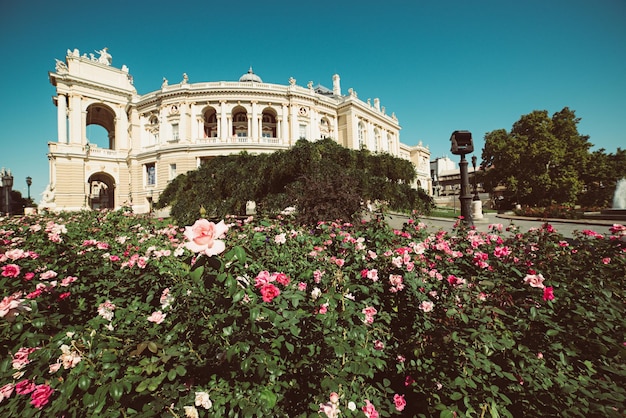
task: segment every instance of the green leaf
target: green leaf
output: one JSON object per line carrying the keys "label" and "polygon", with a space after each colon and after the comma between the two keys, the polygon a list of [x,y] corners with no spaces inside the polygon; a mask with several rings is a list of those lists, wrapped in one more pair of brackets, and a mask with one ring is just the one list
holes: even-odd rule
{"label": "green leaf", "polygon": [[453,418],[456,416],[453,411],[447,410],[447,409],[441,411],[439,417],[442,418]]}
{"label": "green leaf", "polygon": [[150,384],[150,379],[143,379],[136,388],[135,391],[139,393],[144,392],[148,386],[149,382]]}
{"label": "green leaf", "polygon": [[463,394],[459,392],[455,392],[450,395],[450,399],[454,401],[461,400],[459,399],[463,398]]}
{"label": "green leaf", "polygon": [[234,252],[237,259],[243,264],[245,264],[247,258],[245,250],[240,246],[235,246],[233,249]]}
{"label": "green leaf", "polygon": [[192,280],[197,283],[201,282],[201,280],[204,270],[204,266],[199,266],[190,272],[189,275]]}
{"label": "green leaf", "polygon": [[277,396],[275,393],[268,389],[264,389],[264,390],[260,392],[259,397],[263,402],[269,409],[273,409],[276,404],[277,400]]}

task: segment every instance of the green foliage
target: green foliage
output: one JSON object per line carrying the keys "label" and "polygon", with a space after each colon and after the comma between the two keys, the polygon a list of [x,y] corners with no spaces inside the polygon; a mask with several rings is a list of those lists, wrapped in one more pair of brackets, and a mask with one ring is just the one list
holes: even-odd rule
{"label": "green foliage", "polygon": [[590,166],[591,157],[588,150],[591,146],[588,136],[580,135],[576,129],[580,119],[575,117],[575,113],[566,107],[549,118],[547,111],[535,111],[522,117],[514,124],[510,133],[502,129],[486,133],[485,144],[482,155],[482,166],[487,169],[485,177],[485,184],[488,191],[492,191],[496,186],[506,186],[504,197],[507,202],[529,205],[548,206],[555,203],[575,203],[584,186],[582,173]]}
{"label": "green foliage", "polygon": [[171,206],[171,213],[178,222],[191,223],[203,208],[210,217],[223,217],[229,214],[244,215],[247,201],[255,201],[257,214],[274,216],[290,206],[298,207],[298,221],[312,223],[319,220],[352,219],[362,208],[361,203],[369,201],[385,201],[392,210],[427,212],[434,206],[432,200],[424,191],[411,189],[409,185],[415,178],[415,169],[409,161],[386,154],[372,154],[366,150],[357,151],[344,148],[329,138],[315,142],[300,140],[291,149],[270,154],[252,155],[246,153],[213,158],[196,170],[179,177],[167,186],[156,207]]}
{"label": "green foliage", "polygon": [[593,152],[590,159],[591,163],[587,165],[582,177],[586,187],[580,196],[578,203],[586,207],[595,207],[606,208],[612,206],[612,201],[617,182],[621,179],[626,177],[626,150],[618,148],[615,154],[610,153],[606,154],[604,148]]}
{"label": "green foliage", "polygon": [[[120,211],[64,214],[54,217],[12,218],[0,228],[0,287],[3,297],[0,324],[0,416],[180,417],[187,415],[185,408],[195,408],[200,416],[267,416],[314,417],[335,391],[341,416],[361,416],[367,399],[384,418],[393,415],[424,417],[530,416],[621,417],[626,413],[626,370],[624,332],[626,270],[625,247],[626,227],[615,226],[610,237],[584,230],[569,244],[549,225],[525,234],[496,225],[487,234],[461,228],[451,234],[426,231],[421,223],[411,220],[402,231],[393,231],[379,219],[357,224],[322,222],[305,229],[281,220],[232,224],[225,238],[226,250],[216,257],[190,253],[179,227]],[[7,387],[27,380],[52,390],[38,408],[31,393],[6,392]],[[394,405],[394,395],[403,396],[408,405],[401,413]],[[263,285],[274,286],[279,293],[264,294]]]}

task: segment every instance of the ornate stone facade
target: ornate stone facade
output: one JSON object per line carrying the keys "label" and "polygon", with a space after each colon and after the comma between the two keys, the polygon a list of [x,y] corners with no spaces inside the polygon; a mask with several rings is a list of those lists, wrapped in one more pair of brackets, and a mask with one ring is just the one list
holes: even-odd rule
{"label": "ornate stone facade", "polygon": [[[206,159],[246,151],[250,153],[267,153],[291,147],[299,139],[315,140],[328,137],[349,148],[356,149],[366,147],[374,152],[385,152],[411,160],[419,171],[416,185],[430,191],[429,150],[421,145],[410,147],[399,141],[400,126],[395,114],[388,115],[378,99],[361,101],[353,89],[349,89],[347,95],[342,95],[339,75],[333,75],[332,89],[309,82],[306,87],[300,87],[292,77],[286,85],[264,83],[251,69],[236,81],[224,81],[191,83],[187,74],[183,74],[180,82],[172,84],[164,78],[160,89],[143,95],[137,93],[127,66],[113,67],[111,56],[104,47],[98,57],[68,50],[65,61],[57,60],[56,71],[48,74],[57,94],[53,100],[58,112],[57,142],[49,142],[50,182],[40,206],[52,210],[77,210],[89,208],[116,208],[132,204],[136,212],[147,212],[169,182],[177,175],[195,169]],[[103,127],[108,134],[108,147],[98,147],[88,141],[87,127],[94,124]]]}

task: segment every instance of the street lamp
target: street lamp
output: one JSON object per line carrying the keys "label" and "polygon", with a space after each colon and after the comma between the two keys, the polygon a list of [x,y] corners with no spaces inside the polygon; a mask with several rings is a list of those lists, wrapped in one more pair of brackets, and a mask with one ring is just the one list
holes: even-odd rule
{"label": "street lamp", "polygon": [[476,179],[476,166],[477,158],[474,154],[471,159],[472,160],[473,172],[473,182],[474,194],[473,201],[481,200],[480,199],[478,195]]}
{"label": "street lamp", "polygon": [[459,155],[461,156],[460,164],[461,188],[460,198],[461,204],[461,215],[466,224],[473,225],[470,203],[471,203],[472,197],[469,191],[468,170],[468,163],[465,157],[465,155],[473,152],[473,144],[471,132],[464,130],[459,130],[453,132],[450,138],[451,144],[451,150],[452,154]]}
{"label": "street lamp", "polygon": [[483,219],[482,208],[482,202],[478,194],[477,185],[477,178],[476,165],[477,157],[472,155],[472,161],[474,177],[473,176],[474,184],[474,195],[472,203],[471,202],[473,220]]}
{"label": "street lamp", "polygon": [[32,179],[29,175],[27,178],[26,176],[26,183],[28,187],[28,195],[29,205],[30,203],[31,196],[30,193],[30,188],[32,184]]}
{"label": "street lamp", "polygon": [[6,205],[5,207],[7,215],[10,215],[11,212],[10,193],[13,186],[13,177],[11,174],[10,170],[6,170],[3,168],[1,172],[2,181],[3,189],[5,192],[5,201]]}

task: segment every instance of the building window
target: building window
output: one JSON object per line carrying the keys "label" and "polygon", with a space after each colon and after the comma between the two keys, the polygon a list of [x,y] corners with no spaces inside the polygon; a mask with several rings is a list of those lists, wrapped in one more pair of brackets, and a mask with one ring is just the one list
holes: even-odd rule
{"label": "building window", "polygon": [[365,141],[365,128],[363,124],[364,123],[359,122],[358,127],[358,141],[359,149],[366,149],[367,147]]}
{"label": "building window", "polygon": [[375,142],[374,146],[375,148],[375,152],[379,152],[380,150],[381,139],[381,135],[379,129],[377,128],[375,128],[374,133],[374,138]]}
{"label": "building window", "polygon": [[169,167],[169,179],[170,181],[174,179],[175,178],[177,174],[176,171],[177,167],[176,164],[170,164]]}
{"label": "building window", "polygon": [[145,164],[145,170],[146,186],[152,186],[156,185],[156,170],[155,163],[148,163],[150,164]]}
{"label": "building window", "polygon": [[305,124],[300,124],[299,127],[299,139],[307,139],[307,125]]}
{"label": "building window", "polygon": [[172,123],[172,140],[174,141],[178,141],[179,139],[179,125],[178,123],[174,123],[173,125]]}

